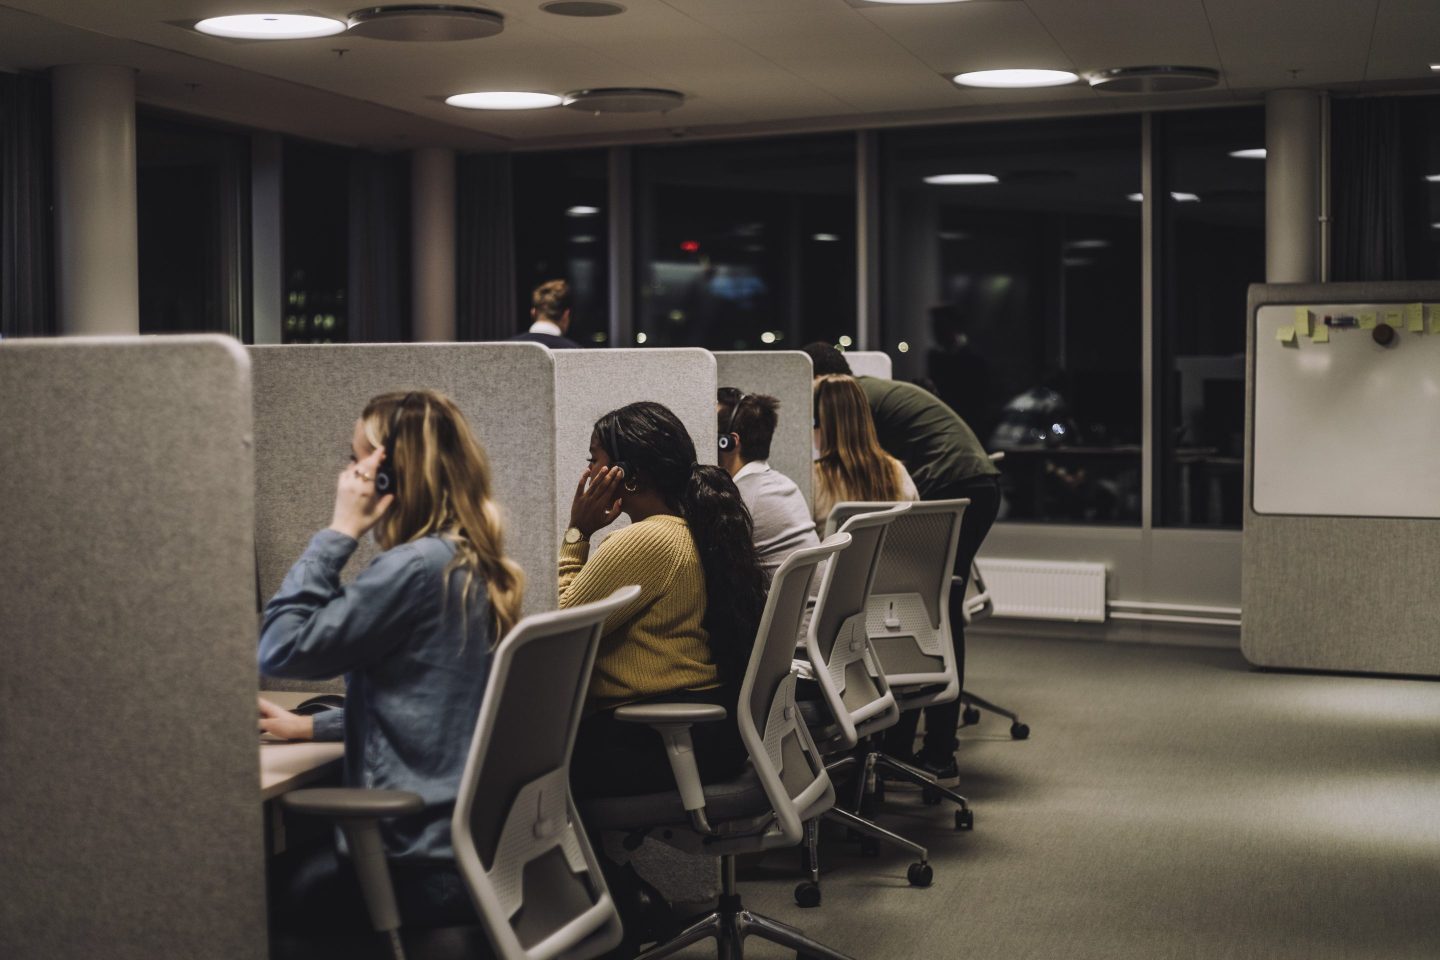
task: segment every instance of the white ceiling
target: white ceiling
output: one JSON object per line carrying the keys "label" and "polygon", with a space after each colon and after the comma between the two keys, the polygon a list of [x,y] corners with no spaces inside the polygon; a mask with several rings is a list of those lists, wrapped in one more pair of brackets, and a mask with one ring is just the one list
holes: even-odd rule
{"label": "white ceiling", "polygon": [[[905,123],[954,121],[993,116],[1108,111],[1251,100],[1267,89],[1300,86],[1346,90],[1440,89],[1427,64],[1440,61],[1440,0],[989,0],[911,7],[833,0],[624,0],[626,13],[600,20],[558,17],[539,10],[541,0],[494,0],[483,5],[505,15],[505,30],[496,37],[456,43],[399,44],[350,36],[283,42],[241,42],[205,37],[176,23],[236,12],[316,12],[342,18],[360,2],[296,7],[255,0],[7,0],[0,7],[0,69],[33,70],[74,62],[112,62],[136,68],[141,102],[254,127],[382,149],[444,144],[464,149],[529,148]],[[966,70],[1019,65],[1087,70],[1145,64],[1204,66],[1222,71],[1221,87],[1199,94],[1146,97],[1096,94],[1083,85],[1029,92],[957,89],[946,76]],[[568,90],[600,86],[658,86],[681,90],[690,101],[668,114],[594,116],[564,109],[504,113],[459,111],[440,102],[449,93],[478,89]]]}

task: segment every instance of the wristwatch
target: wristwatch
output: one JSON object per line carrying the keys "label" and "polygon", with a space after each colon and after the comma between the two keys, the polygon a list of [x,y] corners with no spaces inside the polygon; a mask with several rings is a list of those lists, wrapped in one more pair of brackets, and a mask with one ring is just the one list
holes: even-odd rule
{"label": "wristwatch", "polygon": [[587,541],[587,539],[578,528],[572,526],[566,530],[563,539],[566,544],[574,544]]}

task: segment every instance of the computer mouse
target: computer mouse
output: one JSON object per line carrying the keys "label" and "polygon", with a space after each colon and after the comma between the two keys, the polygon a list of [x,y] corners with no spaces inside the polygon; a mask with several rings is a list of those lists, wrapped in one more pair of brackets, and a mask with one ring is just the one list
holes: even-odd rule
{"label": "computer mouse", "polygon": [[296,714],[309,716],[332,709],[344,708],[344,695],[330,694],[323,694],[308,699],[302,702],[290,711]]}

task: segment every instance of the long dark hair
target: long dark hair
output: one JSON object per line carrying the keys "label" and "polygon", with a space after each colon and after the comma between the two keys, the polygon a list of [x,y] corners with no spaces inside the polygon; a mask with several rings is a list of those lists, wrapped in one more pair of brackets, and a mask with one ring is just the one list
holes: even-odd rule
{"label": "long dark hair", "polygon": [[638,402],[603,415],[595,426],[596,439],[612,460],[629,464],[630,478],[653,489],[687,524],[702,563],[706,588],[705,625],[724,682],[739,684],[748,662],[765,602],[766,587],[753,542],[753,521],[731,477],[721,468],[697,463],[695,445],[683,424],[667,407],[655,402]]}

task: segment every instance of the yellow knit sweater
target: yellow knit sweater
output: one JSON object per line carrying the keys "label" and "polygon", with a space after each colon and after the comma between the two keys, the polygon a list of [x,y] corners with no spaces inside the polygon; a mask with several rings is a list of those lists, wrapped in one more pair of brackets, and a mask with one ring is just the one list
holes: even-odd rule
{"label": "yellow knit sweater", "polygon": [[719,673],[703,623],[706,607],[704,572],[694,541],[684,520],[676,516],[659,514],[611,534],[590,559],[588,543],[562,544],[559,556],[559,592],[561,609],[603,599],[622,586],[638,584],[642,593],[607,620],[594,667],[589,694],[591,708],[605,708],[674,691],[708,689],[719,685]]}

